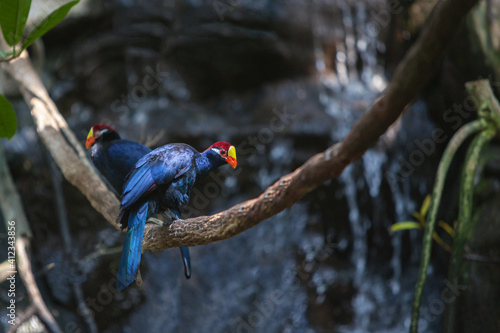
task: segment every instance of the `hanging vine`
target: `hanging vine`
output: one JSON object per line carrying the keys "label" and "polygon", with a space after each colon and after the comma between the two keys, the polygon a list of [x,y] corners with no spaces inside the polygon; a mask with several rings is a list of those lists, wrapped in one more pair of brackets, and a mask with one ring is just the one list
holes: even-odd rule
{"label": "hanging vine", "polygon": [[[447,146],[440,162],[433,190],[423,238],[423,242],[421,262],[415,289],[411,320],[410,333],[418,333],[418,322],[423,289],[425,284],[430,259],[433,235],[439,206],[443,192],[444,184],[450,164],[458,149],[469,136],[476,134],[468,149],[464,163],[460,182],[459,215],[452,250],[448,279],[454,282],[458,277],[464,253],[465,242],[469,239],[473,225],[472,219],[474,184],[474,180],[478,167],[481,153],[486,145],[497,135],[500,128],[500,107],[487,80],[482,80],[467,83],[466,87],[470,95],[475,99],[478,112],[478,119],[463,126],[453,137]],[[445,314],[445,332],[454,332],[454,324],[456,301],[450,304]]]}

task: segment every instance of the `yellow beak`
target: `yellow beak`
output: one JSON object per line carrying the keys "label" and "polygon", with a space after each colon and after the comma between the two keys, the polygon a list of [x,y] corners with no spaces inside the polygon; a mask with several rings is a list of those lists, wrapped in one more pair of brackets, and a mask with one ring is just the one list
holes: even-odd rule
{"label": "yellow beak", "polygon": [[86,149],[90,148],[94,143],[95,141],[93,128],[92,126],[88,134],[86,141]]}
{"label": "yellow beak", "polygon": [[236,153],[235,147],[233,146],[231,146],[228,151],[228,156],[226,159],[226,161],[231,167],[236,168],[237,164]]}

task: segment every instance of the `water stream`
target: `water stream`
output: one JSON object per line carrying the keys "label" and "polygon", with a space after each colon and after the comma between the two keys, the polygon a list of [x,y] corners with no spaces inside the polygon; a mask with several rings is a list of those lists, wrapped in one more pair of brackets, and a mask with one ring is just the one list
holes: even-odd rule
{"label": "water stream", "polygon": [[[343,187],[352,237],[352,250],[350,258],[353,269],[352,277],[356,293],[352,299],[353,318],[351,323],[338,328],[339,332],[400,332],[408,330],[413,292],[413,276],[416,272],[420,248],[420,239],[416,233],[404,240],[411,243],[404,246],[402,232],[388,237],[392,254],[387,261],[382,260],[375,251],[382,251],[381,247],[373,246],[377,232],[386,232],[390,224],[408,219],[411,212],[417,209],[417,203],[412,199],[411,182],[420,182],[423,187],[421,194],[425,194],[427,181],[417,174],[411,181],[396,182],[385,179],[386,171],[396,175],[402,170],[397,157],[405,154],[394,143],[394,137],[412,140],[411,134],[405,135],[405,126],[408,122],[403,121],[392,128],[373,149],[366,152],[360,160],[346,168],[339,180]],[[336,53],[327,53],[333,46],[325,47],[325,35],[332,30],[317,19],[314,29],[316,33],[316,66],[320,80],[324,88],[319,97],[328,115],[336,119],[338,126],[332,130],[331,137],[334,142],[342,139],[348,132],[363,110],[374,101],[387,85],[379,51],[385,49],[381,38],[371,30],[370,14],[381,8],[379,3],[352,2],[341,0],[337,2],[342,16],[341,25],[334,28]],[[411,107],[407,114],[415,112],[425,118],[425,106],[420,103],[414,111]],[[403,248],[412,248],[412,261],[404,263]],[[430,332],[439,328],[435,321],[426,326]],[[421,126],[427,130],[431,126],[422,122]]]}

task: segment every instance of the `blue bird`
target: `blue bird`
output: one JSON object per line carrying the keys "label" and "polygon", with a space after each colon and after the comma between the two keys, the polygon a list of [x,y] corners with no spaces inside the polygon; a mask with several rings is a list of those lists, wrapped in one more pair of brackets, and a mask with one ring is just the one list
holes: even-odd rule
{"label": "blue bird", "polygon": [[[103,124],[95,124],[89,131],[86,141],[86,147],[88,155],[94,165],[119,195],[121,194],[124,183],[127,176],[133,168],[137,161],[152,150],[144,145],[130,141],[121,139],[116,130],[110,126]],[[180,249],[184,267],[184,274],[189,280],[191,273],[191,267],[189,251],[187,247],[181,246]],[[170,208],[166,203],[162,203],[162,210]]]}
{"label": "blue bird", "polygon": [[150,216],[158,212],[163,206],[167,206],[178,215],[181,208],[187,204],[194,184],[205,176],[211,171],[227,163],[234,168],[237,164],[235,147],[226,142],[217,142],[201,153],[197,151],[192,147],[186,144],[168,144],[154,150],[141,158],[136,164],[130,174],[124,187],[121,198],[121,204],[120,221],[123,227],[128,227],[127,233],[119,265],[117,279],[117,289],[122,290],[129,286],[135,279],[140,263],[145,223]]}
{"label": "blue bird", "polygon": [[86,141],[86,148],[89,156],[94,165],[119,195],[121,194],[124,182],[130,171],[141,157],[152,151],[150,148],[138,143],[121,139],[118,133],[110,126],[102,124],[95,124],[89,131]]}

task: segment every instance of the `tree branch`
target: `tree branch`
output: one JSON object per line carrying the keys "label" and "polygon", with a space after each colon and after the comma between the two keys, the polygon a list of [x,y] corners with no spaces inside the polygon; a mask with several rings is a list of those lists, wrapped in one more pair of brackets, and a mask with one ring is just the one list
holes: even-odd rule
{"label": "tree branch", "polygon": [[[218,214],[187,219],[163,227],[147,225],[143,246],[144,250],[156,251],[172,247],[201,245],[235,236],[292,205],[327,180],[339,176],[346,166],[359,157],[377,142],[379,138],[400,115],[406,107],[416,97],[436,65],[444,53],[446,47],[468,11],[476,4],[477,0],[441,0],[434,9],[420,36],[398,66],[391,82],[384,93],[355,125],[343,141],[314,156],[294,172],[281,178],[257,198],[244,202]],[[50,99],[38,76],[34,72],[27,56],[23,54],[23,58],[0,64],[15,79],[32,111],[38,131],[53,157],[67,179],[84,193],[92,204],[115,227],[119,205],[113,194],[105,189],[104,185],[84,157],[83,151]]]}
{"label": "tree branch", "polygon": [[49,328],[51,332],[62,333],[62,332],[52,314],[49,310],[44,302],[35,280],[28,255],[27,249],[29,246],[29,242],[28,238],[24,236],[16,237],[16,256],[19,273],[25,285],[31,301],[36,310],[36,312],[44,323]]}
{"label": "tree branch", "polygon": [[21,278],[29,295],[32,304],[35,308],[37,313],[50,330],[57,333],[62,332],[57,323],[45,304],[36,283],[32,270],[28,254],[29,242],[29,237],[31,237],[31,231],[18,194],[9,172],[2,145],[0,147],[0,205],[6,226],[9,226],[8,221],[15,221],[15,239],[16,265]]}
{"label": "tree branch", "polygon": [[[91,165],[81,145],[54,104],[40,78],[33,67],[26,51],[20,57],[0,64],[1,68],[5,70],[14,79],[30,109],[40,137],[68,181],[79,189],[88,199],[94,208],[98,211],[114,226],[118,228],[116,220],[119,210],[119,202],[114,194],[109,190]],[[0,34],[0,47],[5,44]]]}

